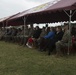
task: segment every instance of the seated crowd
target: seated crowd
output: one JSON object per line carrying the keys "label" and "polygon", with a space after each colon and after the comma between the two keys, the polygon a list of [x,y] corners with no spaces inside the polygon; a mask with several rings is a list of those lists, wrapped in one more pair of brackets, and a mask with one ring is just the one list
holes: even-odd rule
{"label": "seated crowd", "polygon": [[76,49],[76,27],[73,26],[72,29],[71,34],[72,38],[71,40],[70,33],[70,32],[68,28],[69,28],[67,24],[65,24],[63,29],[63,31],[61,26],[53,27],[48,27],[48,25],[47,25],[41,29],[40,30],[39,26],[36,26],[34,29],[33,25],[30,25],[30,29],[26,24],[25,28],[24,25],[21,30],[21,28],[17,29],[13,27],[9,29],[2,29],[1,27],[0,32],[0,40],[3,40],[7,42],[12,42],[20,44],[18,45],[22,45],[26,46],[25,45],[29,48],[33,48],[33,47],[38,49],[38,50],[42,52],[43,51],[48,51],[48,55],[50,55],[50,53],[55,52],[57,55],[62,54],[62,48],[65,48],[68,44],[69,41],[70,46],[73,42],[73,45]]}

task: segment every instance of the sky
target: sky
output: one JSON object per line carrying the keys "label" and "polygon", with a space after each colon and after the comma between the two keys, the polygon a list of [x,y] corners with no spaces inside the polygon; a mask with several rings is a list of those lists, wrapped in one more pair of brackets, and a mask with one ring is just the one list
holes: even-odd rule
{"label": "sky", "polygon": [[0,0],[0,18],[1,18],[13,15],[19,12],[22,12],[23,11],[31,8],[45,3],[47,2],[54,1],[52,0]]}

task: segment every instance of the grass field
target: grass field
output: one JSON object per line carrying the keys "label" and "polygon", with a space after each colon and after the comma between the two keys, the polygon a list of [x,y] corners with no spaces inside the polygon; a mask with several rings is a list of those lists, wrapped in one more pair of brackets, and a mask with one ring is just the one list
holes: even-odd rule
{"label": "grass field", "polygon": [[11,43],[3,42],[0,41],[0,75],[76,75],[76,55],[72,56],[74,55],[62,57],[56,58],[55,55],[51,55],[49,56],[48,57],[47,52],[40,52],[35,49],[28,49],[27,47],[23,47],[16,44]]}

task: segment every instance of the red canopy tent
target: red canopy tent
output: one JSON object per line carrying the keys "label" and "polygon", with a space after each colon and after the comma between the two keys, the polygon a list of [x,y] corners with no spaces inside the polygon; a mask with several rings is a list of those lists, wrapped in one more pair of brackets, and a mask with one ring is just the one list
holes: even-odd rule
{"label": "red canopy tent", "polygon": [[37,23],[49,23],[56,22],[69,21],[70,14],[72,17],[71,21],[72,21],[76,20],[76,12],[75,14],[76,10],[76,0],[54,0],[56,1],[46,3],[39,6],[35,7],[31,9],[29,9],[20,13],[20,14],[14,16],[8,19],[9,23],[7,24],[15,25],[24,24],[23,17],[26,16],[24,17],[28,19],[26,19],[26,24]]}

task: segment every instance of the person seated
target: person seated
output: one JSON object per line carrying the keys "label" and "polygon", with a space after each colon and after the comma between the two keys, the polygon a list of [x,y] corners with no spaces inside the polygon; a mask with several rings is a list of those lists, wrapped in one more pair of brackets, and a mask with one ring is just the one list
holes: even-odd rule
{"label": "person seated", "polygon": [[10,42],[11,38],[12,30],[12,26],[9,30],[8,28],[8,32],[6,34],[6,41]]}
{"label": "person seated", "polygon": [[19,45],[22,45],[23,41],[24,33],[24,27],[23,25],[20,33],[20,37],[19,35],[20,39]]}
{"label": "person seated", "polygon": [[24,29],[24,31],[25,29],[24,34],[21,44],[25,46],[27,41],[29,37],[29,29],[27,24]]}
{"label": "person seated", "polygon": [[49,56],[51,51],[52,52],[54,50],[56,42],[60,41],[62,39],[64,32],[62,30],[61,26],[58,26],[56,29],[56,33],[54,37],[51,41],[48,42],[48,46],[43,49],[49,48],[48,49],[48,54]]}
{"label": "person seated", "polygon": [[3,28],[3,40],[6,41],[7,41],[7,34],[9,31],[9,29]]}
{"label": "person seated", "polygon": [[15,37],[17,34],[17,32],[16,27],[15,29],[13,26],[12,31],[10,38],[11,40],[10,41],[14,42],[15,41]]}
{"label": "person seated", "polygon": [[29,29],[27,25],[25,25],[25,28],[23,25],[21,34],[20,38],[21,40],[20,41],[20,45],[25,45],[26,42],[28,38],[29,33]]}
{"label": "person seated", "polygon": [[72,28],[71,32],[72,36],[72,43],[74,48],[76,48],[76,28],[75,24]]}
{"label": "person seated", "polygon": [[0,28],[0,40],[3,40],[3,36],[4,32],[2,28]]}
{"label": "person seated", "polygon": [[40,35],[38,39],[37,40],[37,45],[39,46],[40,43],[43,38],[46,34],[46,32],[45,27],[43,27]]}
{"label": "person seated", "polygon": [[64,30],[65,30],[64,34],[61,40],[61,41],[56,42],[56,56],[62,56],[62,48],[66,48],[64,47],[68,46],[68,42],[70,46],[71,44],[71,37],[70,39],[71,34],[70,36],[69,25],[67,24],[64,25]]}
{"label": "person seated", "polygon": [[75,50],[76,48],[76,38],[73,34],[72,36],[72,45]]}
{"label": "person seated", "polygon": [[52,40],[55,35],[55,30],[52,26],[50,29],[50,32],[42,38],[42,39],[39,46],[39,50],[42,51],[43,51],[44,48],[47,44],[48,46],[48,41]]}
{"label": "person seated", "polygon": [[22,30],[20,28],[18,29],[17,30],[17,34],[15,40],[15,42],[19,44],[21,39],[20,38]]}
{"label": "person seated", "polygon": [[[34,33],[34,29],[33,24],[31,24],[29,29],[29,33],[28,38],[25,44],[29,46],[29,48],[32,48],[33,44],[33,42],[32,37]],[[28,43],[27,44],[27,42],[28,42]]]}
{"label": "person seated", "polygon": [[71,31],[71,35],[76,37],[76,26],[73,26]]}
{"label": "person seated", "polygon": [[50,31],[50,27],[45,27],[45,34],[47,35]]}
{"label": "person seated", "polygon": [[28,48],[32,48],[33,47],[34,39],[33,38],[29,38],[26,44],[26,45]]}
{"label": "person seated", "polygon": [[76,48],[76,26],[73,26],[71,31],[72,37],[72,45],[75,50]]}
{"label": "person seated", "polygon": [[29,35],[27,36],[32,37],[34,33],[34,29],[33,24],[31,24],[29,30]]}
{"label": "person seated", "polygon": [[29,40],[33,40],[33,42],[32,42],[35,48],[36,46],[36,42],[39,37],[41,33],[41,28],[40,30],[39,26],[36,26],[36,29],[34,31],[33,36],[29,38],[26,44],[29,48],[28,44],[29,45],[30,45]]}

